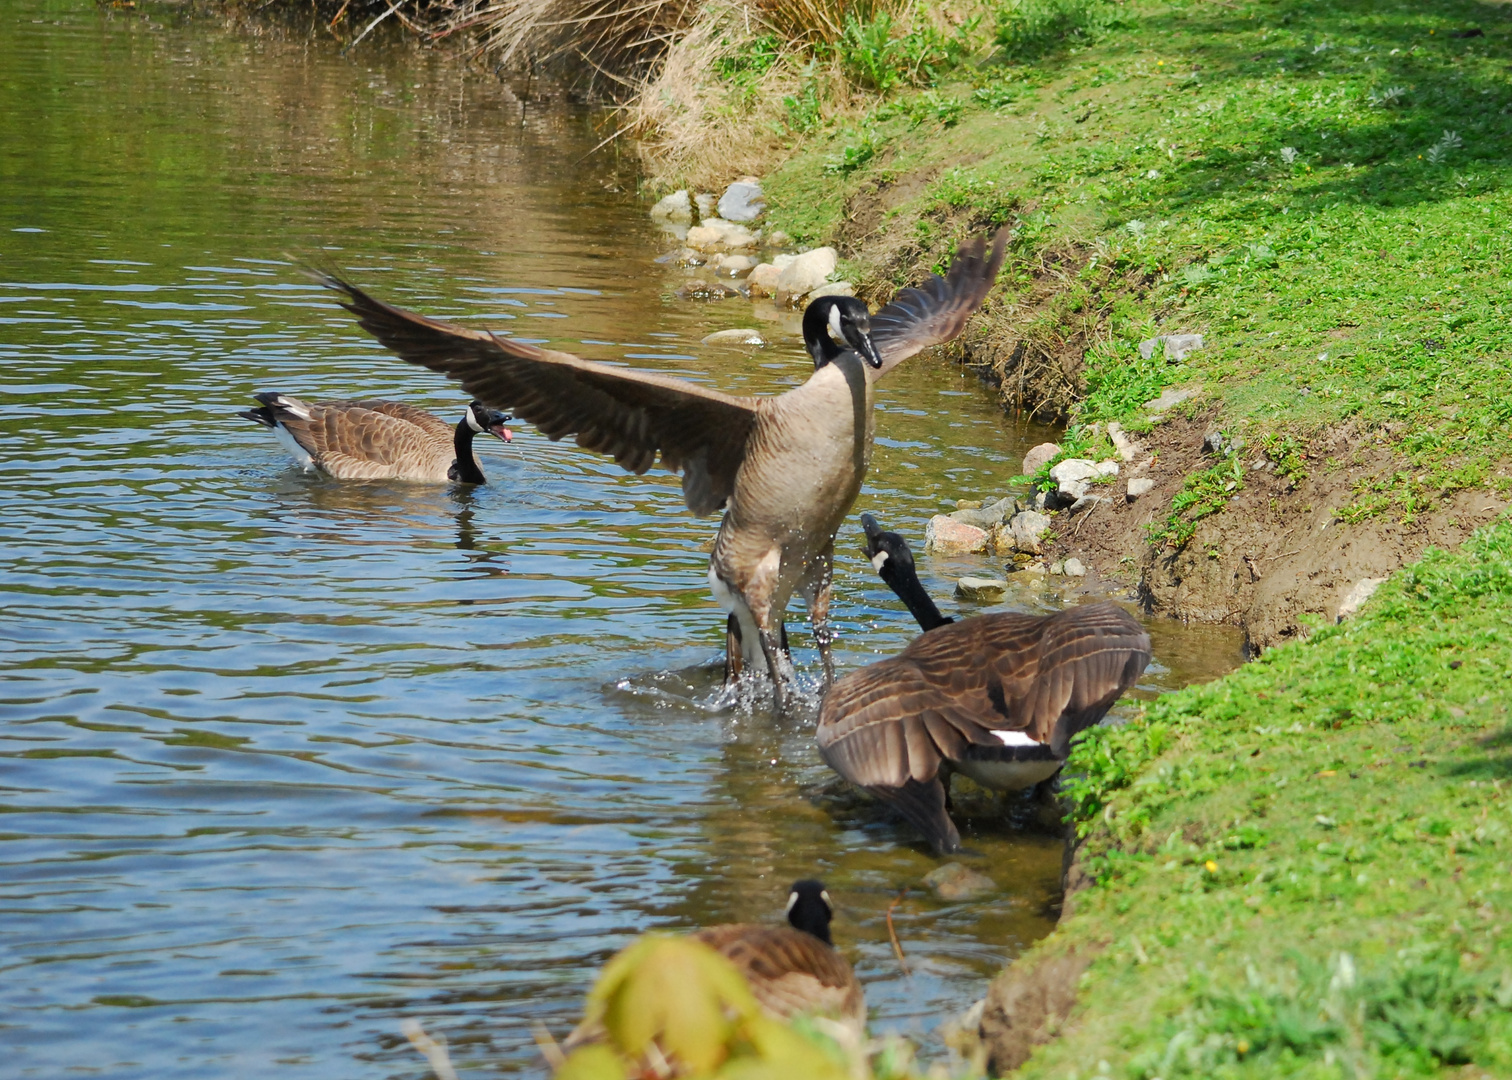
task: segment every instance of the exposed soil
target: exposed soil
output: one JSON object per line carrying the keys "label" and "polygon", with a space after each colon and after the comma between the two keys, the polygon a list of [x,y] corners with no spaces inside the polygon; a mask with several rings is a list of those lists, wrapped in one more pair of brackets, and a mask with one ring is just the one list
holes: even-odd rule
{"label": "exposed soil", "polygon": [[[1250,447],[1238,452],[1246,465],[1244,486],[1222,511],[1198,522],[1194,537],[1180,549],[1151,545],[1147,527],[1163,522],[1187,474],[1209,467],[1216,459],[1202,450],[1204,436],[1213,429],[1213,410],[1171,417],[1139,440],[1144,450],[1107,491],[1109,498],[1081,517],[1056,521],[1058,536],[1047,559],[1078,556],[1095,576],[1135,588],[1148,613],[1166,617],[1238,625],[1245,630],[1250,651],[1258,652],[1303,634],[1306,615],[1333,622],[1346,595],[1364,578],[1383,578],[1420,557],[1427,546],[1457,547],[1474,528],[1489,522],[1507,505],[1505,499],[1482,490],[1456,492],[1407,522],[1391,510],[1350,526],[1335,516],[1338,509],[1353,503],[1356,483],[1394,473],[1402,464],[1389,449],[1346,424],[1312,441],[1305,457],[1308,475],[1298,483],[1252,466],[1266,459]],[[1156,487],[1131,504],[1125,500],[1128,477],[1153,478]]]}
{"label": "exposed soil", "polygon": [[989,1074],[1001,1076],[1017,1068],[1027,1060],[1035,1048],[1057,1037],[1076,1000],[1076,988],[1081,976],[1096,955],[1092,950],[1070,951],[1053,955],[1036,954],[1033,959],[1010,964],[992,983],[984,1004],[980,1026],[980,1036],[986,1049]]}

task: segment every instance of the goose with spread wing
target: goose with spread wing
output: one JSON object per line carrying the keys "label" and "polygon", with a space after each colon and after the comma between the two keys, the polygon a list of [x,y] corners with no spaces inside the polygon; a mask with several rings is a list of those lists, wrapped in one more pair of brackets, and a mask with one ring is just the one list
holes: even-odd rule
{"label": "goose with spread wing", "polygon": [[883,579],[906,604],[924,631],[900,654],[846,675],[832,687],[822,704],[816,736],[822,758],[844,778],[891,805],[924,833],[939,853],[960,850],[960,836],[946,809],[949,772],[958,771],[989,788],[1018,791],[1052,777],[1067,757],[1072,738],[1098,722],[1139,677],[1151,658],[1150,639],[1136,619],[1111,602],[1086,605],[1043,616],[996,612],[957,622],[942,615],[918,579],[910,550],[900,535],[883,531],[871,515],[862,515],[868,554]]}
{"label": "goose with spread wing", "polygon": [[804,337],[816,369],[804,384],[776,397],[737,397],[682,379],[603,363],[431,319],[392,306],[333,276],[319,275],[326,285],[344,294],[341,303],[386,347],[411,363],[447,374],[480,400],[532,423],[553,440],[573,435],[580,446],[608,455],[629,472],[644,473],[657,462],[681,474],[685,504],[698,516],[725,509],[710,561],[709,580],[716,598],[731,615],[729,646],[739,639],[740,657],[730,656],[730,669],[770,672],[781,708],[794,673],[782,641],[782,616],[794,592],[803,592],[828,681],[832,676],[828,613],[834,534],[858,494],[872,453],[874,381],[893,366],[923,349],[955,338],[987,295],[1002,264],[1006,234],[1000,231],[989,253],[982,239],[962,245],[947,275],[901,292],[874,316],[854,297],[822,297],[804,311]]}

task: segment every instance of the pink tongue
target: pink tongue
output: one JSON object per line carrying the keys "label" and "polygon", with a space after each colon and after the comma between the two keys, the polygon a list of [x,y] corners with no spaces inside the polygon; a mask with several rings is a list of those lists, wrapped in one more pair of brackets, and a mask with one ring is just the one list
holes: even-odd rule
{"label": "pink tongue", "polygon": [[512,441],[512,431],[507,428],[503,428],[502,431],[503,439],[507,442]]}

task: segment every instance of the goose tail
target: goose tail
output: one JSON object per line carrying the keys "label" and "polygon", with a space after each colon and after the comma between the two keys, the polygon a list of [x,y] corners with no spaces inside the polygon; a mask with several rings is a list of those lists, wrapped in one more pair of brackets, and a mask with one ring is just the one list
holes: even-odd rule
{"label": "goose tail", "polygon": [[268,407],[261,407],[236,412],[237,416],[248,419],[271,429],[276,427],[276,421],[272,409]]}

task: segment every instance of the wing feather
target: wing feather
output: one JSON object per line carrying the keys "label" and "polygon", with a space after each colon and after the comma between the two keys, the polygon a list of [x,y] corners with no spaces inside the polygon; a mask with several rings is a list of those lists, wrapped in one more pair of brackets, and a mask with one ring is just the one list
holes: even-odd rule
{"label": "wing feather", "polygon": [[985,241],[979,237],[959,248],[946,276],[933,275],[921,286],[902,289],[871,318],[871,336],[882,362],[878,376],[925,348],[951,340],[961,332],[969,318],[983,302],[994,283],[1004,260],[1008,230],[1004,227],[994,237],[990,254],[985,253]]}
{"label": "wing feather", "polygon": [[645,473],[660,458],[664,467],[684,474],[684,496],[692,512],[706,515],[721,506],[730,495],[759,406],[756,399],[731,396],[681,379],[593,362],[565,353],[434,320],[379,301],[355,286],[330,275],[315,273],[318,280],[345,296],[340,302],[384,346],[407,361],[454,378],[474,397],[534,424],[553,441],[572,435],[581,447],[608,455],[630,472]]}

